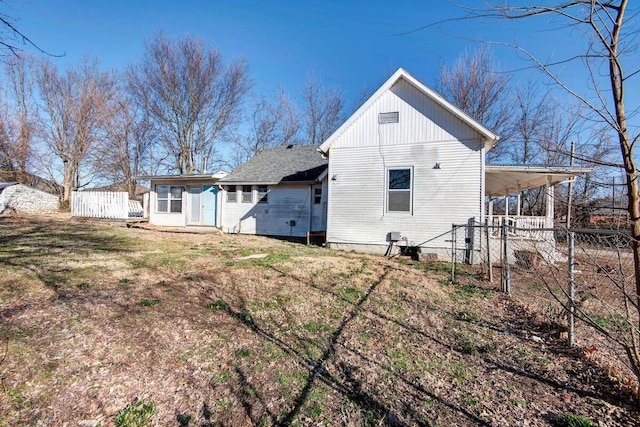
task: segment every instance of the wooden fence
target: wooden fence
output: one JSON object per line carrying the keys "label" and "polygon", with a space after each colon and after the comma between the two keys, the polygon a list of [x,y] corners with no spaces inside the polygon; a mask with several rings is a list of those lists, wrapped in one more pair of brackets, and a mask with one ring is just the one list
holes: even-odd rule
{"label": "wooden fence", "polygon": [[80,192],[72,192],[71,199],[71,215],[79,217],[105,218],[110,219],[127,219],[129,215],[129,200],[127,192],[105,192],[84,191]]}

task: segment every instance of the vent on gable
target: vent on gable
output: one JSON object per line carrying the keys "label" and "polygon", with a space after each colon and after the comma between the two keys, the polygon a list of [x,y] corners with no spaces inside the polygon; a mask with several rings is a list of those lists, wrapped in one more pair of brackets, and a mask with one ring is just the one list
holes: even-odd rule
{"label": "vent on gable", "polygon": [[383,124],[398,123],[399,121],[399,112],[386,112],[382,113],[379,113],[378,122],[379,124]]}

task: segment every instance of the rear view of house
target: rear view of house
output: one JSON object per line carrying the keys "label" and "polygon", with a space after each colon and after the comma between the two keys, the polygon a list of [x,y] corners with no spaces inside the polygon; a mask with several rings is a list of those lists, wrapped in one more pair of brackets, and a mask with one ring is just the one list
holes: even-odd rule
{"label": "rear view of house", "polygon": [[330,137],[318,149],[329,159],[328,184],[327,244],[332,248],[384,253],[393,241],[399,241],[402,246],[419,246],[445,250],[450,246],[443,234],[450,230],[452,224],[464,224],[474,220],[481,220],[484,215],[484,166],[485,152],[495,144],[498,137],[402,69],[399,69]]}

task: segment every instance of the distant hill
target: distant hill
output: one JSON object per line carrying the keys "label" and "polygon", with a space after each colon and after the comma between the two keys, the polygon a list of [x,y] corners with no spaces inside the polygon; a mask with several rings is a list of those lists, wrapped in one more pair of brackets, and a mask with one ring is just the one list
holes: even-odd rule
{"label": "distant hill", "polygon": [[8,170],[5,168],[0,168],[0,182],[17,182],[48,193],[56,195],[62,195],[62,187],[58,185],[54,182],[31,173],[18,171]]}

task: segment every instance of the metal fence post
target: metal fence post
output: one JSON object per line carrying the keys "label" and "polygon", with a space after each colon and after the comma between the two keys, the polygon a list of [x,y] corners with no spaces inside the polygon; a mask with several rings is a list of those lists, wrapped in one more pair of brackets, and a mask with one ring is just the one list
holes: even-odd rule
{"label": "metal fence post", "polygon": [[451,276],[451,282],[454,283],[455,281],[455,267],[457,259],[456,252],[457,248],[456,243],[457,238],[456,233],[456,228],[455,224],[452,224],[452,255]]}
{"label": "metal fence post", "polygon": [[493,281],[492,261],[491,258],[491,246],[489,226],[488,220],[487,218],[485,225],[486,240],[487,248],[487,252],[488,274],[488,278],[490,283],[494,282]]}
{"label": "metal fence post", "polygon": [[567,230],[568,250],[568,264],[569,286],[569,297],[567,314],[568,318],[568,347],[574,347],[575,343],[575,262],[574,239],[574,232]]}
{"label": "metal fence post", "polygon": [[502,225],[503,245],[503,273],[502,277],[503,281],[502,285],[503,291],[509,294],[511,293],[510,275],[509,266],[509,255],[508,232],[508,226],[505,220]]}

